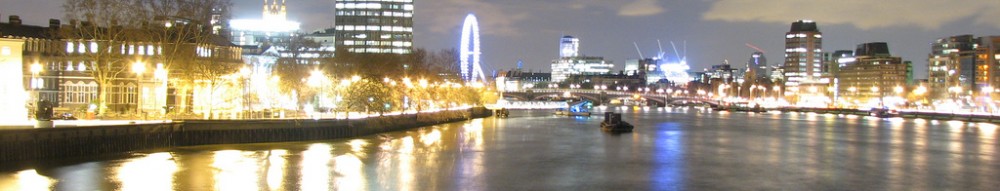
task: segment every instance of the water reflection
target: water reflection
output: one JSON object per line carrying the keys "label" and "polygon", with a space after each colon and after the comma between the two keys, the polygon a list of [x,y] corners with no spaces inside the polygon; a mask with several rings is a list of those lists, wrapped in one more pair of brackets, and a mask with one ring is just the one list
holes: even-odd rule
{"label": "water reflection", "polygon": [[[331,153],[331,146],[327,144],[311,144],[308,149],[302,152],[301,171],[301,181],[299,184],[300,190],[311,191],[323,191],[330,190],[330,184],[331,176],[330,163],[333,157]],[[343,183],[337,181],[337,187],[353,187],[353,183],[349,182]],[[337,174],[342,174],[342,169],[337,169]]]}
{"label": "water reflection", "polygon": [[288,189],[283,187],[284,183],[284,178],[286,170],[285,166],[287,162],[284,156],[287,155],[287,150],[272,150],[268,151],[268,155],[267,160],[265,164],[267,168],[265,174],[266,174],[267,190],[277,191],[278,190],[286,190]]}
{"label": "water reflection", "polygon": [[887,119],[843,115],[785,112],[752,114],[739,112],[721,113],[697,108],[639,109],[608,107],[626,113],[623,117],[636,126],[635,132],[619,135],[606,134],[597,129],[602,117],[580,118],[552,117],[549,112],[512,113],[514,118],[473,120],[405,131],[348,139],[309,142],[191,147],[160,153],[142,154],[112,159],[42,165],[30,170],[0,172],[0,190],[86,189],[91,190],[992,190],[999,184],[998,126],[994,124],[893,118]]}
{"label": "water reflection", "polygon": [[257,153],[253,152],[247,152],[235,150],[224,150],[215,152],[212,166],[215,170],[214,178],[215,190],[223,191],[234,190],[232,191],[253,190],[259,190],[259,181],[258,170],[261,166],[253,155]]}
{"label": "water reflection", "polygon": [[130,161],[123,164],[118,168],[116,178],[121,185],[120,190],[125,191],[149,191],[164,190],[162,191],[174,190],[174,174],[179,168],[170,153],[154,153]]}
{"label": "water reflection", "polygon": [[40,191],[52,189],[54,185],[57,181],[45,176],[40,175],[35,169],[25,170],[19,171],[13,174],[8,174],[0,175],[0,190],[21,191]]}

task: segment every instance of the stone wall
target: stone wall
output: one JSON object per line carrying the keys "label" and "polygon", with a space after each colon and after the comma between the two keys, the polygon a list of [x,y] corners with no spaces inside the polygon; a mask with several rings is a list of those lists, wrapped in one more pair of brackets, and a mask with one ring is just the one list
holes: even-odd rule
{"label": "stone wall", "polygon": [[322,140],[355,137],[408,129],[490,116],[492,111],[483,108],[468,109],[425,113],[346,120],[313,120],[307,119],[285,120],[197,120],[179,121],[167,124],[144,124],[92,127],[0,130],[0,161],[26,161],[44,159],[74,157],[121,153],[141,150],[158,149],[165,149],[182,146],[300,141]]}

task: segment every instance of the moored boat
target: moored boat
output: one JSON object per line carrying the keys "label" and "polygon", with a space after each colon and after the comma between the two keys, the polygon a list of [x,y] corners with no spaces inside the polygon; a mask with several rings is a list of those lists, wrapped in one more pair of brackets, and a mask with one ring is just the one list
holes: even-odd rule
{"label": "moored boat", "polygon": [[634,126],[628,123],[621,120],[621,113],[606,112],[604,121],[601,122],[601,130],[609,132],[630,132],[633,130]]}

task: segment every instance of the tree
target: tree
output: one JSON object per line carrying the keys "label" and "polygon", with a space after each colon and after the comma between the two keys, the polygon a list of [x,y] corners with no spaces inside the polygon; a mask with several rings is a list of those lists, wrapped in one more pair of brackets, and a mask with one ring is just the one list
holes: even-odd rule
{"label": "tree", "polygon": [[[87,73],[91,75],[98,85],[99,114],[106,114],[108,96],[111,84],[118,80],[122,80],[129,75],[132,64],[152,64],[142,58],[156,59],[171,71],[185,71],[173,65],[180,64],[200,64],[188,59],[195,59],[195,48],[208,44],[218,45],[219,36],[212,34],[208,25],[213,14],[229,15],[224,13],[214,12],[213,7],[226,11],[231,4],[228,0],[187,0],[183,1],[171,0],[66,0],[63,5],[68,19],[73,23],[73,27],[64,27],[58,32],[60,37],[67,40],[70,46],[76,41],[81,49],[77,52],[90,62]],[[137,55],[132,52],[136,48],[156,53],[143,57],[141,50]],[[91,49],[85,53],[82,48]],[[83,21],[77,26],[76,21]],[[84,41],[90,42],[86,47]],[[151,50],[154,46],[156,51]]]}

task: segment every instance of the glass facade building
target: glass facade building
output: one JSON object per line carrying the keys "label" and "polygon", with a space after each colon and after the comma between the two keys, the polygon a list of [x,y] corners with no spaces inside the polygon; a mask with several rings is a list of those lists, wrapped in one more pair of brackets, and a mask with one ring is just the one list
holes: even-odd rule
{"label": "glass facade building", "polygon": [[408,54],[412,52],[413,42],[413,21],[414,7],[413,0],[336,0],[335,7],[335,15],[336,45],[338,49],[342,48],[352,53]]}

